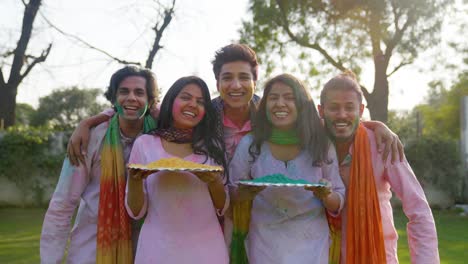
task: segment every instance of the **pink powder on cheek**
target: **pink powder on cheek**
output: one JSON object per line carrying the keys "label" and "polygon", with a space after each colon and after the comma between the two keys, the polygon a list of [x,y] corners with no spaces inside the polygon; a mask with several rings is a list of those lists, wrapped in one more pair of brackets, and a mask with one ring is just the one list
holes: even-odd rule
{"label": "pink powder on cheek", "polygon": [[205,113],[204,107],[203,109],[199,111],[198,117],[200,121],[202,120],[206,112]]}
{"label": "pink powder on cheek", "polygon": [[180,113],[182,107],[179,100],[176,98],[173,105],[172,110],[172,116],[174,116],[178,113]]}

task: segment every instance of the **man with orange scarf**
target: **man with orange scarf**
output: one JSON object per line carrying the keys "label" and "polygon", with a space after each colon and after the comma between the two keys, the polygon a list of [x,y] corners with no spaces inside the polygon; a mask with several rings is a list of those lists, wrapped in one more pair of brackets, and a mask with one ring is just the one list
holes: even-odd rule
{"label": "man with orange scarf", "polygon": [[[157,86],[154,76],[151,71],[131,66],[127,66],[115,72],[110,80],[110,84],[105,94],[106,98],[112,103],[117,113],[114,117],[93,129],[90,134],[90,142],[86,157],[86,163],[76,167],[72,166],[66,157],[59,180],[44,219],[40,243],[41,263],[62,263],[69,235],[70,239],[66,263],[115,263],[128,264],[133,263],[133,252],[132,245],[136,243],[139,233],[131,231],[138,230],[137,224],[130,221],[124,206],[126,175],[126,166],[135,138],[143,133],[155,128],[155,122],[147,112],[157,97]],[[79,207],[73,229],[70,233],[71,220],[79,203]]]}
{"label": "man with orange scarf", "polygon": [[378,150],[373,132],[362,125],[360,119],[364,109],[362,102],[363,95],[359,85],[351,72],[346,72],[335,77],[326,83],[321,93],[319,112],[324,121],[328,133],[335,145],[340,166],[340,173],[347,190],[346,203],[339,220],[330,219],[332,237],[341,239],[341,251],[333,246],[338,246],[340,242],[333,244],[330,252],[335,263],[364,264],[398,263],[397,250],[397,242],[398,236],[393,223],[393,215],[390,200],[393,190],[402,203],[404,212],[409,220],[407,227],[408,240],[412,263],[428,264],[433,263],[439,263],[438,244],[434,221],[431,210],[421,187],[406,159],[397,163],[384,162]]}

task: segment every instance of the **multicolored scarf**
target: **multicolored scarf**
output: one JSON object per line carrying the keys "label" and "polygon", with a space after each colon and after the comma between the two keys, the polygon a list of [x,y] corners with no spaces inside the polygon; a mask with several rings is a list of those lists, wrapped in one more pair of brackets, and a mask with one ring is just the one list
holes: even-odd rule
{"label": "multicolored scarf", "polygon": [[250,222],[252,205],[253,201],[251,200],[245,200],[233,204],[233,230],[231,243],[230,248],[230,264],[247,264],[249,263],[245,247],[245,240],[248,234]]}
{"label": "multicolored scarf", "polygon": [[[126,180],[125,173],[126,169],[120,137],[119,116],[118,113],[111,118],[104,140],[101,156],[100,198],[97,231],[97,246],[96,263],[101,264],[113,264],[117,263],[122,264],[133,263],[133,258],[130,221],[124,205]],[[143,131],[146,133],[155,128],[156,124],[152,117],[148,115],[144,117],[144,124]]]}
{"label": "multicolored scarf", "polygon": [[[355,136],[350,172],[349,184],[347,192],[347,212],[346,235],[346,256],[342,256],[347,264],[386,263],[386,255],[383,236],[382,222],[378,197],[373,170],[369,139],[365,127],[360,123]],[[330,248],[330,263],[339,263],[340,259],[341,223],[341,219],[329,217],[330,230],[332,237],[332,244]]]}
{"label": "multicolored scarf", "polygon": [[169,142],[173,142],[178,144],[191,143],[193,138],[193,129],[180,129],[173,127],[168,127],[170,128],[162,129],[157,129],[152,132],[153,133],[164,139]]}
{"label": "multicolored scarf", "polygon": [[296,145],[300,143],[300,140],[295,130],[290,130],[286,131],[277,129],[276,128],[272,128],[272,133],[269,140],[271,142],[280,145]]}

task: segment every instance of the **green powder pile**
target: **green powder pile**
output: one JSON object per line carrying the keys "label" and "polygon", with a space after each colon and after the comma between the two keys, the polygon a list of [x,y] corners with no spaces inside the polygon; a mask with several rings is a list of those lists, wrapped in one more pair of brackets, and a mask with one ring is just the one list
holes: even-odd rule
{"label": "green powder pile", "polygon": [[245,182],[264,183],[271,183],[290,184],[311,184],[311,183],[305,180],[301,179],[296,180],[289,178],[282,174],[270,174],[272,175],[267,175],[262,177],[256,178],[252,180],[243,180],[240,182]]}

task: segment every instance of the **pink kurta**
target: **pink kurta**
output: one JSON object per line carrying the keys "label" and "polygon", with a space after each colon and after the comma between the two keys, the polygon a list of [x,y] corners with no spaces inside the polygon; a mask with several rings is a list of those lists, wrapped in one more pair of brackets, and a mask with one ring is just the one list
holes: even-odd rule
{"label": "pink kurta", "polygon": [[224,115],[223,118],[223,124],[224,138],[228,160],[232,159],[233,156],[237,146],[242,138],[244,136],[251,131],[251,122],[250,120],[246,121],[242,127],[240,128],[234,124],[231,120]]}
{"label": "pink kurta", "polygon": [[[392,190],[401,199],[405,215],[408,217],[409,221],[407,225],[407,233],[412,263],[423,264],[440,263],[439,259],[437,235],[433,217],[431,210],[427,202],[424,192],[407,161],[397,162],[392,165],[389,160],[385,165],[382,159],[382,155],[378,153],[374,134],[371,130],[367,129],[372,157],[374,173],[379,200],[385,244],[387,264],[398,263],[397,248],[398,235],[394,226],[392,208],[390,202],[392,195]],[[342,213],[343,221],[342,254],[345,255],[346,227],[346,205]],[[340,172],[349,176],[350,163],[340,165]]]}
{"label": "pink kurta", "polygon": [[[173,263],[177,264],[190,263],[219,264],[228,263],[228,255],[220,225],[217,218],[217,211],[213,204],[207,185],[190,172],[177,172],[161,171],[151,175],[144,182],[145,204],[139,215],[135,216],[126,205],[130,216],[136,219],[140,218],[146,213],[146,218],[141,230],[135,263]],[[131,154],[129,163],[135,163],[146,164],[162,158],[174,157],[165,151],[159,137],[152,135],[143,135],[136,140]],[[205,163],[206,157],[198,154],[191,154],[183,159],[199,163]],[[225,207],[219,214],[223,214],[229,203],[228,194]],[[207,159],[206,164],[214,165],[213,160]]]}
{"label": "pink kurta", "polygon": [[[96,241],[99,201],[101,166],[101,152],[103,140],[108,127],[108,121],[91,130],[87,154],[85,158],[86,166],[81,165],[77,167],[72,166],[66,158],[64,162],[59,180],[44,218],[40,243],[40,249],[41,263],[47,264],[58,263],[62,263],[68,238],[70,237],[70,244],[68,250],[66,263],[71,264],[91,264],[96,262]],[[121,141],[124,152],[124,159],[128,160],[134,140],[122,136]],[[70,232],[72,218],[78,205],[79,205],[73,228]],[[137,237],[138,231],[135,225],[132,231]]]}
{"label": "pink kurta", "polygon": [[[293,264],[328,263],[329,247],[329,230],[324,207],[321,201],[315,197],[311,191],[306,190],[302,187],[267,187],[258,194],[253,201],[249,231],[246,241],[246,247],[250,264]],[[236,182],[245,179],[253,179],[272,174],[280,173],[292,179],[304,179],[311,182],[317,182],[322,178],[329,180],[333,186],[333,191],[337,192],[341,198],[340,211],[344,203],[345,188],[339,175],[337,161],[335,152],[331,149],[329,158],[332,163],[318,167],[314,166],[309,154],[303,150],[296,158],[287,162],[281,161],[274,158],[267,143],[263,143],[260,154],[253,163],[249,152],[249,148],[252,141],[252,135],[247,135],[240,142],[230,165],[230,177],[233,187],[237,186]]]}

